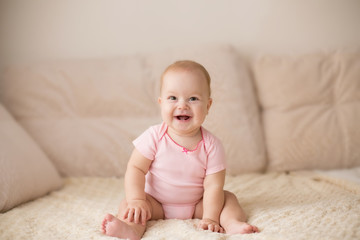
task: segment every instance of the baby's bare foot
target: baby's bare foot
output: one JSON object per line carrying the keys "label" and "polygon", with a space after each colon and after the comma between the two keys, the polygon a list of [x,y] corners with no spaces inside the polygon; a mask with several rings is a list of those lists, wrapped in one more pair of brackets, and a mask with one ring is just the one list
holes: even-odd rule
{"label": "baby's bare foot", "polygon": [[229,224],[226,229],[226,233],[229,234],[244,234],[255,233],[259,232],[259,229],[255,226],[249,224],[245,222],[235,221],[234,222]]}
{"label": "baby's bare foot", "polygon": [[131,240],[139,240],[142,238],[141,237],[137,235],[133,228],[124,222],[120,221],[119,219],[114,216],[110,214],[107,214],[104,219],[102,223],[102,232],[107,235],[109,236],[121,238],[128,238]]}

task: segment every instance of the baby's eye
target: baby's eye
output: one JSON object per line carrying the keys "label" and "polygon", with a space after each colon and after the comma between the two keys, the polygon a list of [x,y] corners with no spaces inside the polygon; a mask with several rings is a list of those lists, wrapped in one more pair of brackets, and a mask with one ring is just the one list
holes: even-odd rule
{"label": "baby's eye", "polygon": [[189,100],[191,102],[199,100],[197,97],[190,97]]}
{"label": "baby's eye", "polygon": [[169,95],[168,100],[174,101],[178,99],[174,96],[170,96]]}

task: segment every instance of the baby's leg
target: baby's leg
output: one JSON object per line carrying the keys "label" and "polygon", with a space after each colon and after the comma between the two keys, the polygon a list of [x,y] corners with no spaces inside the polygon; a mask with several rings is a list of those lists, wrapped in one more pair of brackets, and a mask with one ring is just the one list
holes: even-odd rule
{"label": "baby's leg", "polygon": [[[122,220],[121,216],[127,206],[126,200],[123,200],[119,208],[118,218],[110,214],[106,215],[102,223],[102,232],[109,236],[121,238],[127,238],[131,240],[139,240],[143,235],[146,229],[146,225],[132,223],[125,221],[127,220]],[[150,207],[152,216],[151,219],[163,219],[164,215],[161,204],[149,195],[147,195],[147,201]]]}
{"label": "baby's leg", "polygon": [[242,234],[259,232],[258,228],[255,226],[246,223],[247,218],[245,213],[238,202],[238,201],[236,197],[233,193],[226,191],[224,191],[225,197],[225,201],[223,209],[220,216],[220,222],[221,226],[225,229],[226,233],[231,234],[236,234],[240,233]]}

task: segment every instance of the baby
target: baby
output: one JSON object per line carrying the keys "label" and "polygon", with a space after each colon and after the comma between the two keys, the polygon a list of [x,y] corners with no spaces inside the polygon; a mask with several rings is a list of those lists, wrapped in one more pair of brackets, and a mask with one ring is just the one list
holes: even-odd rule
{"label": "baby", "polygon": [[198,225],[201,229],[230,234],[259,232],[258,228],[246,223],[246,217],[234,194],[223,190],[225,178],[225,156],[224,149],[220,141],[202,126],[212,104],[210,85],[210,77],[204,66],[192,61],[178,61],[168,67],[164,72],[161,78],[161,92],[158,101],[160,105],[163,123],[149,128],[133,142],[135,147],[128,163],[125,178],[125,186],[126,198],[121,202],[117,217],[107,213],[102,223],[102,230],[105,235],[121,238],[140,239],[144,234],[147,220],[168,219],[189,219],[196,218],[201,219]]}

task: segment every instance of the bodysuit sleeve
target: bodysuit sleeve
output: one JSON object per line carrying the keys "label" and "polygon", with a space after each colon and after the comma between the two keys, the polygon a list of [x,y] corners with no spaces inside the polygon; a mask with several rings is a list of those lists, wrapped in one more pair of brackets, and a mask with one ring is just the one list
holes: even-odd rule
{"label": "bodysuit sleeve", "polygon": [[207,143],[206,145],[208,158],[207,161],[206,175],[215,173],[223,170],[226,169],[226,159],[224,147],[219,139],[212,135],[209,135],[206,141]]}
{"label": "bodysuit sleeve", "polygon": [[154,160],[157,148],[157,139],[158,137],[156,131],[154,127],[150,127],[143,133],[137,138],[133,141],[133,144],[136,149],[145,157],[150,160]]}

